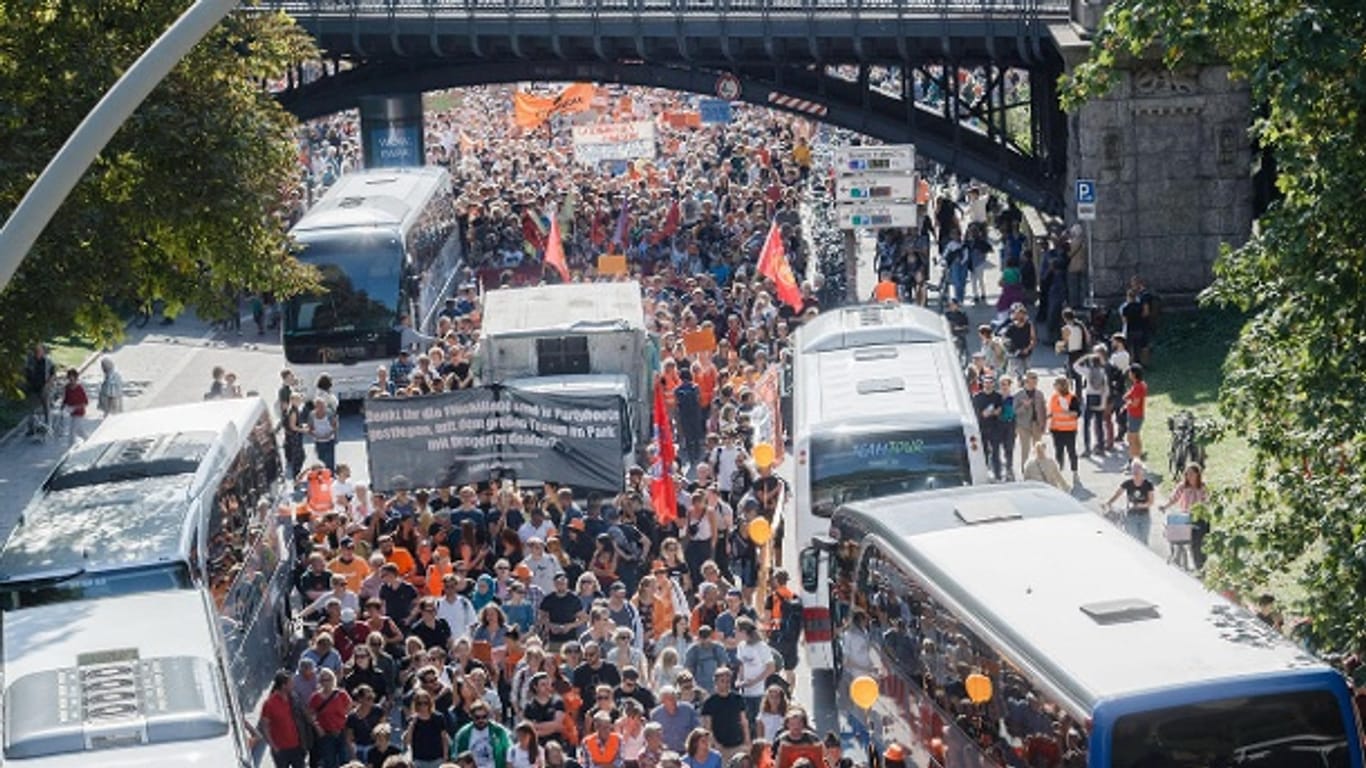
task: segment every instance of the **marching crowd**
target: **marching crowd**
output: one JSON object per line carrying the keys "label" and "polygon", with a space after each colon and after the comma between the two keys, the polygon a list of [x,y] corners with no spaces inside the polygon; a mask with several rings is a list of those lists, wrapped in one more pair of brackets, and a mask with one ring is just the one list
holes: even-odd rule
{"label": "marching crowd", "polygon": [[[755,274],[755,260],[771,220],[780,222],[798,275],[804,251],[796,208],[811,161],[803,122],[762,110],[738,110],[730,127],[661,128],[665,151],[657,163],[632,163],[614,175],[574,166],[567,144],[489,119],[506,105],[505,90],[466,89],[457,107],[429,121],[429,151],[454,175],[470,280],[446,305],[433,335],[406,334],[404,354],[376,372],[371,397],[407,396],[470,387],[481,319],[477,284],[539,282],[543,277],[534,245],[547,213],[560,216],[568,265],[583,279],[594,279],[598,254],[621,252],[642,281],[659,388],[679,443],[677,463],[629,468],[619,493],[582,493],[550,482],[535,490],[493,480],[460,487],[413,488],[405,478],[392,478],[386,494],[352,482],[349,467],[334,463],[335,409],[324,382],[318,400],[306,406],[287,371],[280,391],[288,463],[309,493],[297,519],[298,591],[310,640],[292,674],[280,673],[262,714],[261,729],[278,765],[461,766],[472,768],[716,768],[777,764],[782,745],[819,745],[802,710],[789,706],[800,631],[800,606],[782,569],[769,570],[766,544],[787,488],[772,470],[776,397],[760,396],[765,376],[787,357],[792,328],[818,307],[808,285],[800,303],[777,301],[772,285]],[[633,89],[629,94],[647,119],[677,105],[678,94]],[[326,156],[345,155],[347,128],[336,123],[316,129]],[[684,337],[709,328],[714,347],[685,348]],[[312,438],[319,463],[306,467],[304,439]]]}

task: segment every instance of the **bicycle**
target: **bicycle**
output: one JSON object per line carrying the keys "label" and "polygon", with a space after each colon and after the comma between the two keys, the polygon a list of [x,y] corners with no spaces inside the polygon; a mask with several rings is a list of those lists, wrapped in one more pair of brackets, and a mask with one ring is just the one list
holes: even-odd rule
{"label": "bicycle", "polygon": [[1181,477],[1188,465],[1194,463],[1204,467],[1206,458],[1206,454],[1198,439],[1196,419],[1190,411],[1182,411],[1168,419],[1168,426],[1171,437],[1171,444],[1169,454],[1169,469],[1173,477]]}

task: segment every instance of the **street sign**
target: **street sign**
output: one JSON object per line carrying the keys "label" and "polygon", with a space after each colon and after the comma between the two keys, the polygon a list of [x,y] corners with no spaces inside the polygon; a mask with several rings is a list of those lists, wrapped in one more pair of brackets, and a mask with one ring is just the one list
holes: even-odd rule
{"label": "street sign", "polygon": [[1078,179],[1075,183],[1075,198],[1078,206],[1085,204],[1093,205],[1097,203],[1097,188],[1095,180],[1089,179]]}
{"label": "street sign", "polygon": [[883,146],[848,146],[835,148],[834,167],[837,173],[846,175],[870,172],[888,172],[911,173],[915,170],[915,149],[913,145],[887,145]]}
{"label": "street sign", "polygon": [[916,194],[917,178],[912,174],[870,173],[857,175],[843,176],[836,179],[836,202],[874,201],[879,202],[890,202],[899,200],[914,201]]}
{"label": "street sign", "polygon": [[742,92],[742,85],[739,79],[734,75],[728,72],[720,74],[715,84],[715,93],[721,100],[732,101],[738,98]]}
{"label": "street sign", "polygon": [[730,101],[718,99],[702,99],[699,103],[699,111],[702,124],[727,124],[732,122],[732,105]]}
{"label": "street sign", "polygon": [[850,230],[854,229],[909,228],[917,225],[917,206],[914,202],[900,203],[873,203],[857,202],[855,203],[842,203],[836,206],[836,216],[841,229]]}
{"label": "street sign", "polygon": [[1080,221],[1094,221],[1096,218],[1097,206],[1093,203],[1079,203],[1077,206],[1077,219]]}

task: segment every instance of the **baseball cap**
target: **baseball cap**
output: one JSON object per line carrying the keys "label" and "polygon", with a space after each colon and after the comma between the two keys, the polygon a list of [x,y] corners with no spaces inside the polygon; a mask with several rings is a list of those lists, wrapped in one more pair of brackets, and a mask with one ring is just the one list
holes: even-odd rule
{"label": "baseball cap", "polygon": [[626,585],[620,581],[616,581],[611,584],[609,592],[616,592],[620,591],[623,592],[627,591]]}
{"label": "baseball cap", "polygon": [[339,543],[341,547],[354,547],[354,542],[351,537],[343,537]]}

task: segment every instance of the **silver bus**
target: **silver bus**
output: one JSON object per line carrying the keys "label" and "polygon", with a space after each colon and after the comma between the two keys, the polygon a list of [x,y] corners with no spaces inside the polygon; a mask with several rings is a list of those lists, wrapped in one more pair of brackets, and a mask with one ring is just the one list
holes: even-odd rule
{"label": "silver bus", "polygon": [[0,553],[0,659],[3,663],[3,762],[20,766],[254,765],[248,723],[293,642],[288,599],[293,558],[292,521],[277,517],[276,501],[284,490],[281,459],[269,410],[260,398],[206,402],[113,415],[61,460],[30,503]]}

